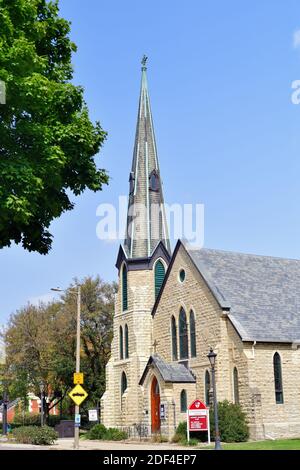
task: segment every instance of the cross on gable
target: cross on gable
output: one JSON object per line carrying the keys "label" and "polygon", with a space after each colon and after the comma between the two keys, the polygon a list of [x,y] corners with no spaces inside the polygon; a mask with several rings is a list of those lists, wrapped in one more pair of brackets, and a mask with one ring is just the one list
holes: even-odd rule
{"label": "cross on gable", "polygon": [[156,339],[155,339],[153,344],[152,344],[154,351],[155,354],[156,352],[156,348],[158,345],[158,343]]}

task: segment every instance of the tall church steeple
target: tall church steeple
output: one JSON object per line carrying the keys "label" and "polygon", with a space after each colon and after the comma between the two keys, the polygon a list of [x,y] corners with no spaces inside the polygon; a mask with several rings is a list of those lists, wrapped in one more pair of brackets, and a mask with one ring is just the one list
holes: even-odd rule
{"label": "tall church steeple", "polygon": [[149,258],[160,241],[163,243],[170,254],[170,244],[164,206],[162,183],[160,174],[154,130],[149,97],[147,81],[146,66],[147,58],[145,55],[142,60],[142,72],[138,114],[134,148],[132,166],[129,178],[130,183],[126,233],[125,236],[124,247],[126,254],[129,259],[140,258]]}

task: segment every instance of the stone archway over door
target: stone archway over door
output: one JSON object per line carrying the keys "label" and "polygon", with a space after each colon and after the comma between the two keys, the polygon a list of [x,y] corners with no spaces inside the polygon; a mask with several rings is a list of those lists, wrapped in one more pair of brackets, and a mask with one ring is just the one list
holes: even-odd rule
{"label": "stone archway over door", "polygon": [[155,376],[152,381],[151,388],[151,429],[152,433],[156,433],[160,431],[160,394],[159,385],[157,380]]}

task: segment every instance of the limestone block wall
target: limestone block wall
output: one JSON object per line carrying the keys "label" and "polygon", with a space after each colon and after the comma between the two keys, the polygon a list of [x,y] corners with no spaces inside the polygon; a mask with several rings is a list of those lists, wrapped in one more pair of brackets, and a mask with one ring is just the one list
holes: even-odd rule
{"label": "limestone block wall", "polygon": [[[300,424],[300,389],[299,385],[300,369],[300,349],[291,345],[285,344],[259,343],[253,349],[251,359],[249,353],[249,367],[250,371],[249,375],[252,387],[256,392],[256,399],[259,403],[259,408],[260,416],[258,416],[255,423],[256,427],[256,433],[258,438],[279,437],[295,437],[299,436]],[[273,357],[275,352],[279,352],[281,359],[283,389],[283,404],[276,404],[273,365]]]}
{"label": "limestone block wall", "polygon": [[[228,353],[226,339],[226,320],[222,319],[222,311],[198,272],[184,250],[180,248],[178,252],[154,318],[153,325],[153,338],[158,341],[157,352],[167,361],[173,363],[171,337],[171,318],[173,314],[177,324],[177,349],[179,355],[179,344],[178,321],[181,306],[185,309],[189,324],[189,311],[193,310],[196,322],[196,342],[197,356],[193,359],[189,350],[189,366],[197,378],[197,398],[204,400],[204,383],[205,371],[211,368],[207,357],[210,347],[214,348],[218,355],[217,367],[216,372],[218,384],[219,400],[229,397],[228,387],[229,379]],[[180,283],[179,272],[182,267],[185,271],[185,281]]]}
{"label": "limestone block wall", "polygon": [[[153,348],[152,321],[151,311],[154,301],[154,274],[152,270],[141,270],[137,271],[128,271],[127,275],[128,295],[128,310],[122,311],[122,276],[119,277],[119,288],[116,296],[114,322],[114,332],[112,344],[112,355],[107,368],[106,391],[102,400],[103,416],[103,422],[114,426],[127,427],[140,425],[144,419],[143,410],[143,396],[139,382]],[[122,397],[121,395],[121,376],[124,371],[126,375],[128,388]],[[128,328],[129,357],[125,359],[125,324]],[[120,325],[123,329],[123,343],[124,359],[120,358]]]}

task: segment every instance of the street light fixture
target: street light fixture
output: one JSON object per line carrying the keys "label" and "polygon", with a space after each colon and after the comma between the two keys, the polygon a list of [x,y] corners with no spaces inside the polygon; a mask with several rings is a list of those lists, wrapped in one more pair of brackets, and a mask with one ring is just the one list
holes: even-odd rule
{"label": "street light fixture", "polygon": [[[81,287],[82,286],[78,285],[76,290],[74,289],[70,289],[66,290],[58,288],[51,288],[51,291],[58,292],[69,292],[77,294],[77,320],[76,343],[76,373],[80,373],[80,327],[81,305]],[[79,427],[75,425],[74,436],[74,449],[79,449]],[[75,407],[75,416],[79,414],[79,407],[77,404]]]}
{"label": "street light fixture", "polygon": [[215,373],[215,365],[217,354],[212,350],[214,349],[210,348],[210,352],[207,356],[210,362],[212,374],[213,396],[214,406],[214,410],[215,432],[215,450],[222,450],[220,439],[219,427],[218,414],[218,407],[216,390]]}
{"label": "street light fixture", "polygon": [[7,414],[8,404],[9,402],[7,390],[7,384],[5,380],[3,380],[3,392],[2,411],[2,433],[3,435],[7,435],[8,421]]}
{"label": "street light fixture", "polygon": [[40,390],[41,408],[41,426],[44,426],[44,383],[41,381],[39,384]]}

